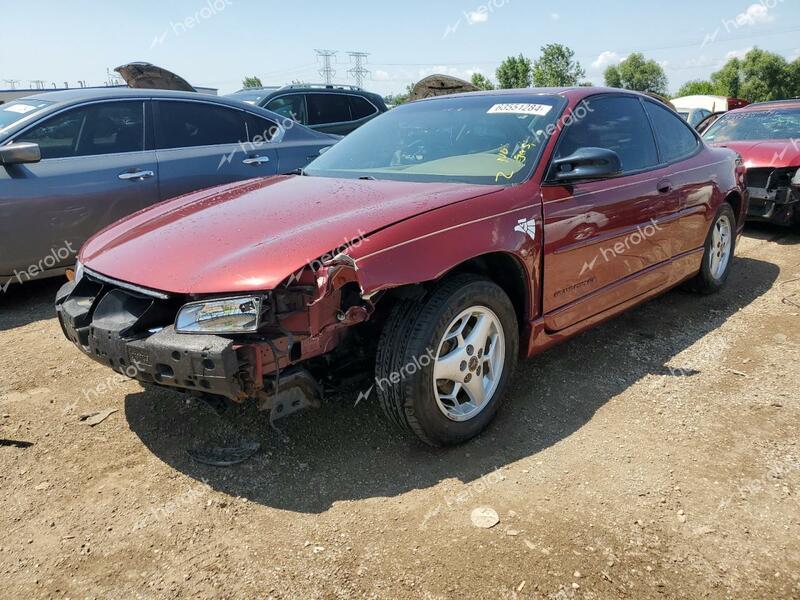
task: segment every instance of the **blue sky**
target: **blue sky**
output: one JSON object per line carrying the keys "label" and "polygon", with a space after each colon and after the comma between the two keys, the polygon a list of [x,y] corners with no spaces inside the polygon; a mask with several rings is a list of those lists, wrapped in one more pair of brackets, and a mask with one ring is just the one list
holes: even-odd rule
{"label": "blue sky", "polygon": [[217,86],[223,94],[238,89],[245,75],[258,75],[265,84],[283,84],[293,80],[320,81],[314,48],[338,49],[336,82],[351,83],[347,51],[369,51],[370,78],[364,86],[384,94],[402,90],[406,84],[430,73],[445,72],[464,77],[477,70],[491,76],[504,56],[522,53],[535,59],[542,45],[556,41],[571,46],[587,72],[587,79],[602,85],[602,69],[635,50],[664,64],[673,91],[687,80],[705,78],[728,58],[756,46],[793,58],[800,56],[800,3],[796,0],[673,0],[666,2],[576,0],[558,3],[535,0],[475,0],[375,2],[350,1],[330,2],[251,0],[139,0],[132,2],[85,0],[38,0],[32,3],[0,0],[0,88],[8,87],[3,80],[22,80],[18,87],[27,87],[29,80],[97,84],[104,83],[107,69],[136,59],[156,63],[177,72],[195,85]]}

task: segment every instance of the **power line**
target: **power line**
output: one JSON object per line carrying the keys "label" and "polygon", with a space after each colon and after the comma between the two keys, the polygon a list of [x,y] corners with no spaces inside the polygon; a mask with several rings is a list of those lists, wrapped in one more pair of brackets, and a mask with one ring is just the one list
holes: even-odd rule
{"label": "power line", "polygon": [[370,74],[370,71],[365,68],[363,63],[365,62],[370,53],[358,52],[347,52],[352,62],[356,63],[354,67],[348,71],[354,78],[358,87],[363,87],[363,83],[366,76]]}
{"label": "power line", "polygon": [[323,67],[319,72],[322,76],[326,85],[332,85],[336,72],[332,66],[332,59],[336,56],[337,52],[335,51],[320,49],[315,50],[318,57],[323,60]]}

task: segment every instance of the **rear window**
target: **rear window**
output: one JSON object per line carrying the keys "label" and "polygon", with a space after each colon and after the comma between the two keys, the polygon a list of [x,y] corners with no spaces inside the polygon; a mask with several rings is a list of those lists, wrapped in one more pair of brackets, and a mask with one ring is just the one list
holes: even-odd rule
{"label": "rear window", "polygon": [[307,98],[309,121],[310,125],[319,125],[333,123],[347,122],[352,120],[350,109],[350,105],[347,95],[337,94],[308,94]]}
{"label": "rear window", "polygon": [[160,149],[168,149],[230,144],[234,144],[247,139],[244,115],[243,111],[197,102],[159,101],[159,117],[160,125],[157,129],[157,144]]}

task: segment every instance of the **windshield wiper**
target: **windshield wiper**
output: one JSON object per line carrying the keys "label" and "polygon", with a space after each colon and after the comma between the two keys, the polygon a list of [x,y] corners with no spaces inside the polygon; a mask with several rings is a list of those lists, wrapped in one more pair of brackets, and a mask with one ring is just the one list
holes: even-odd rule
{"label": "windshield wiper", "polygon": [[363,175],[358,177],[359,180],[374,181],[376,180],[376,178],[372,176],[367,175]]}

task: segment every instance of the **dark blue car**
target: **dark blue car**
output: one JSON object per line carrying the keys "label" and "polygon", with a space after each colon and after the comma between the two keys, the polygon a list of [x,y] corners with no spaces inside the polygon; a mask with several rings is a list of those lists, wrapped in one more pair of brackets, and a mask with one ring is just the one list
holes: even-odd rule
{"label": "dark blue car", "polygon": [[73,253],[93,234],[122,217],[163,200],[200,189],[241,180],[291,172],[303,167],[340,138],[313,131],[276,113],[229,99],[184,92],[121,88],[107,88],[44,93],[0,105],[0,284],[60,274],[74,262]]}

